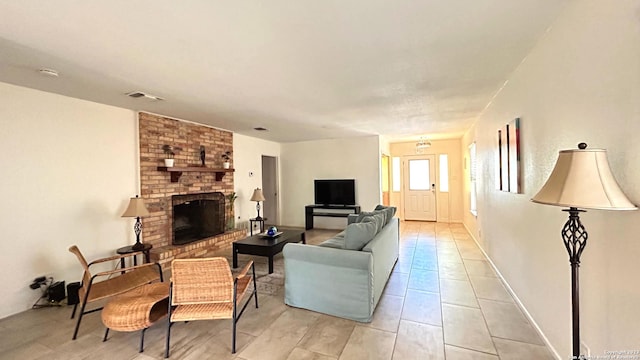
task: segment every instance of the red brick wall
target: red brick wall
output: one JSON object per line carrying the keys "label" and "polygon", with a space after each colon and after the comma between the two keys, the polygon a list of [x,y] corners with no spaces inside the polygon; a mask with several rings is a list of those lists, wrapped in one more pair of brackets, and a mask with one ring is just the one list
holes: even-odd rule
{"label": "red brick wall", "polygon": [[[165,263],[176,257],[200,256],[209,250],[213,251],[228,246],[233,240],[244,236],[244,231],[234,231],[187,245],[171,246],[171,223],[172,219],[171,196],[196,193],[219,191],[226,195],[234,190],[233,172],[226,173],[221,181],[216,181],[214,173],[184,172],[177,183],[171,183],[170,173],[158,171],[157,166],[164,166],[164,155],[163,145],[173,145],[175,156],[175,167],[200,166],[200,145],[204,146],[206,151],[206,167],[222,168],[222,154],[227,151],[231,151],[233,147],[233,133],[161,116],[139,112],[140,174],[141,195],[151,215],[143,219],[142,241],[153,245],[152,258]],[[227,206],[227,217],[231,215]]]}

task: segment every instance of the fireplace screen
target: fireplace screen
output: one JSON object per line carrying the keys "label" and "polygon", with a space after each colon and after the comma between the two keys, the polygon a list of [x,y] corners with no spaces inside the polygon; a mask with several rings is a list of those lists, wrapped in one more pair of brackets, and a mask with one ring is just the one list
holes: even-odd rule
{"label": "fireplace screen", "polygon": [[224,195],[218,191],[214,193],[207,193],[183,195],[176,195],[172,196],[173,211],[173,221],[172,225],[173,233],[173,245],[179,245],[188,243],[220,234],[224,232],[225,216],[224,207],[225,209]]}

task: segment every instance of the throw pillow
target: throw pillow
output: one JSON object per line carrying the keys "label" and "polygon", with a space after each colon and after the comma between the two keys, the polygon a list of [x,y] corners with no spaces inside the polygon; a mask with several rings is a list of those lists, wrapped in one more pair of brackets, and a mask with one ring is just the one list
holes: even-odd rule
{"label": "throw pillow", "polygon": [[386,220],[385,224],[388,224],[391,220],[391,218],[395,215],[397,208],[392,206],[377,205],[374,211],[384,211],[386,214]]}
{"label": "throw pillow", "polygon": [[377,224],[373,217],[365,217],[362,222],[350,224],[346,227],[345,234],[345,249],[352,250],[361,250],[367,243],[373,239],[377,231]]}

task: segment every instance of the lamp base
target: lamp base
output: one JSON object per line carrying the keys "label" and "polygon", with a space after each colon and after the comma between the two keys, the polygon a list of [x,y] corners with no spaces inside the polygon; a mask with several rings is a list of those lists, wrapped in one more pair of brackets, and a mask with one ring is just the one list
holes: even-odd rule
{"label": "lamp base", "polygon": [[141,242],[137,242],[132,246],[132,250],[137,251],[139,251],[144,250],[145,246]]}

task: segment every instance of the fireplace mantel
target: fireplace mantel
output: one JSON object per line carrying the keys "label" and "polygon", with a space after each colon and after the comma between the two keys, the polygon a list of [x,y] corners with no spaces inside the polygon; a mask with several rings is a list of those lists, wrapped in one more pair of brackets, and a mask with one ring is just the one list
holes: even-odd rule
{"label": "fireplace mantel", "polygon": [[164,172],[169,172],[171,176],[171,182],[173,183],[178,182],[183,172],[211,172],[215,173],[216,177],[216,181],[221,181],[226,173],[235,171],[235,169],[227,169],[211,168],[199,166],[177,167],[163,167],[159,166],[156,170]]}

